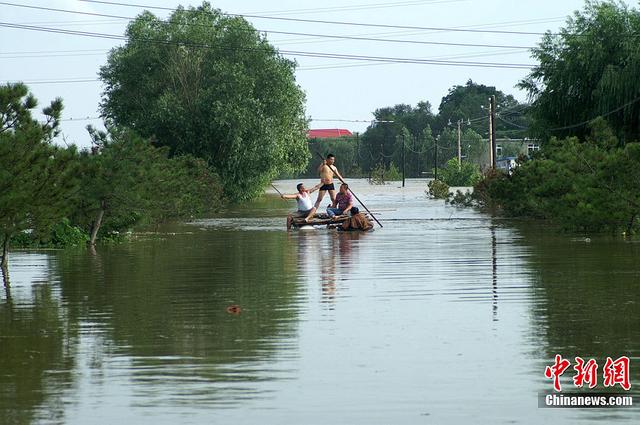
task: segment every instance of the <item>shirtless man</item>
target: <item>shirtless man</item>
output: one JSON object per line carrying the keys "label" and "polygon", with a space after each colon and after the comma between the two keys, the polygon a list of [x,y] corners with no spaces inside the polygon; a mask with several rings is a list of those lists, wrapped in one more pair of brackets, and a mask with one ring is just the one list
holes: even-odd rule
{"label": "shirtless man", "polygon": [[318,170],[321,180],[322,185],[319,190],[317,199],[314,206],[317,210],[326,192],[328,191],[331,199],[332,205],[335,201],[336,197],[335,187],[333,181],[334,176],[337,176],[341,181],[345,181],[334,165],[335,161],[335,157],[333,154],[329,154],[326,159],[322,162],[318,168]]}

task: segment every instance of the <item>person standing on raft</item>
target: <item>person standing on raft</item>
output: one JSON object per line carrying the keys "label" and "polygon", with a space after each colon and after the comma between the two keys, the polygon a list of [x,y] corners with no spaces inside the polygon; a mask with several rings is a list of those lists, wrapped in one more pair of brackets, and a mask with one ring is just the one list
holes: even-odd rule
{"label": "person standing on raft", "polygon": [[318,209],[326,192],[328,191],[331,199],[331,204],[335,203],[336,197],[336,193],[335,186],[333,182],[334,176],[338,177],[342,182],[344,179],[340,174],[334,164],[335,162],[335,155],[329,154],[318,167],[318,171],[320,176],[321,182],[317,199],[314,206],[316,210]]}

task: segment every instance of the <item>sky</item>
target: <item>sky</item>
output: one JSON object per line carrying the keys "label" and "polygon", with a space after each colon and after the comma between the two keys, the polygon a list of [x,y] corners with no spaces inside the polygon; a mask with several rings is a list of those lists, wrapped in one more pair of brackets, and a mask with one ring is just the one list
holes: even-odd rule
{"label": "sky", "polygon": [[[309,0],[261,1],[254,0],[240,1],[222,0],[209,2],[223,12],[244,15],[258,30],[266,32],[268,40],[289,58],[297,60],[296,80],[306,94],[306,114],[311,119],[310,128],[343,128],[360,132],[366,130],[376,109],[403,103],[415,106],[420,101],[430,101],[434,112],[451,87],[464,84],[470,79],[513,95],[520,101],[527,101],[526,94],[515,87],[535,62],[528,49],[536,45],[545,31],[556,31],[565,24],[566,17],[584,6],[584,0],[423,0],[373,0],[328,0],[324,3]],[[105,64],[109,49],[124,44],[122,40],[55,33],[50,29],[122,36],[129,21],[146,8],[159,17],[166,18],[171,11],[157,8],[174,8],[178,6],[197,6],[202,2],[166,0],[104,0],[119,5],[73,0],[15,0],[7,2],[0,1],[0,83],[24,81],[39,100],[41,108],[58,96],[64,101],[62,132],[59,142],[86,147],[91,144],[85,128],[88,123],[100,128],[99,105],[103,88],[97,76],[100,67]],[[337,55],[364,56],[370,60],[341,59]],[[334,57],[299,56],[300,52],[330,55]],[[387,63],[370,61],[371,57],[386,58]],[[89,14],[118,15],[117,19]],[[388,63],[390,57],[405,63]],[[40,10],[36,8],[60,9],[65,11]]]}

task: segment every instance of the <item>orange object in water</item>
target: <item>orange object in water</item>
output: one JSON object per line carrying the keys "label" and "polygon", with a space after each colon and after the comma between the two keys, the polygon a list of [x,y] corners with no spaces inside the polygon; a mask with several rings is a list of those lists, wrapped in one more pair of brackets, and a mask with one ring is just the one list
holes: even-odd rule
{"label": "orange object in water", "polygon": [[239,305],[231,305],[227,307],[226,312],[232,314],[240,314],[241,310],[241,309]]}

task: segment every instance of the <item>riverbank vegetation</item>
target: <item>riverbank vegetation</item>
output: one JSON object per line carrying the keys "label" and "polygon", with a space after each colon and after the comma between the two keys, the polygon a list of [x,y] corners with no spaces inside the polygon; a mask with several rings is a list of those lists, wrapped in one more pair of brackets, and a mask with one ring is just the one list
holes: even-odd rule
{"label": "riverbank vegetation", "polygon": [[476,198],[481,205],[498,210],[510,216],[549,219],[570,230],[585,231],[613,231],[627,234],[639,231],[640,195],[640,81],[637,77],[640,71],[640,53],[636,37],[640,30],[640,12],[619,2],[602,2],[588,1],[584,9],[569,18],[565,27],[557,34],[548,33],[533,53],[539,63],[521,84],[528,92],[532,100],[530,111],[532,122],[530,133],[541,140],[542,150],[529,158],[521,158],[520,163],[511,173],[492,173],[476,186]]}
{"label": "riverbank vegetation", "polygon": [[90,149],[80,150],[74,146],[64,147],[56,142],[63,103],[58,98],[43,110],[44,122],[34,118],[37,102],[24,84],[10,84],[0,87],[0,239],[2,265],[6,266],[9,246],[64,246],[88,243],[93,246],[98,239],[112,238],[135,225],[153,224],[200,215],[219,208],[225,203],[242,201],[257,196],[272,179],[283,173],[297,173],[305,167],[309,158],[306,136],[307,121],[304,112],[304,94],[294,79],[295,62],[283,58],[262,34],[241,17],[226,15],[204,2],[200,7],[178,8],[164,21],[146,10],[127,26],[125,44],[112,50],[100,72],[105,89],[100,107],[107,131],[101,132],[89,127]]}
{"label": "riverbank vegetation", "polygon": [[99,236],[106,237],[127,229],[136,224],[152,224],[196,215],[218,208],[223,200],[221,185],[217,176],[211,172],[204,161],[188,155],[169,157],[166,148],[156,148],[151,140],[142,138],[133,131],[109,126],[107,133],[89,129],[92,142],[92,149],[78,150],[75,146],[61,147],[54,144],[52,139],[57,135],[63,103],[59,98],[42,110],[45,120],[44,124],[32,117],[38,102],[24,84],[9,84],[0,87],[0,241],[2,248],[2,266],[6,267],[10,245],[38,247],[46,246],[61,247],[88,242],[94,246]]}

